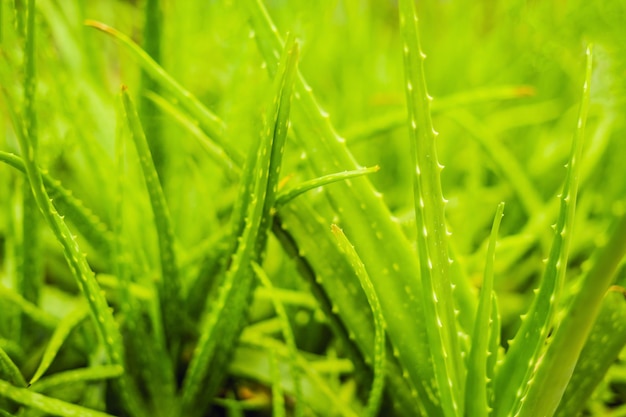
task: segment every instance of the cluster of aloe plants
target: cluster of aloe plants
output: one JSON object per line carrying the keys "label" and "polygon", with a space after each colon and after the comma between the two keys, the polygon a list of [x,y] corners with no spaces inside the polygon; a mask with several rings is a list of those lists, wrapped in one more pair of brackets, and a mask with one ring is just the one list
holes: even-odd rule
{"label": "cluster of aloe plants", "polygon": [[511,5],[419,3],[409,0],[376,4],[355,0],[295,4],[257,0],[234,2],[100,2],[33,0],[0,2],[0,74],[3,144],[0,153],[0,248],[0,415],[12,416],[293,415],[471,417],[626,415],[626,370],[621,352],[626,342],[626,300],[624,259],[626,245],[626,182],[622,181],[626,153],[619,116],[626,93],[618,78],[626,67],[619,59],[619,1],[580,9],[579,16],[561,4],[569,23],[550,44],[552,10],[515,1]]}

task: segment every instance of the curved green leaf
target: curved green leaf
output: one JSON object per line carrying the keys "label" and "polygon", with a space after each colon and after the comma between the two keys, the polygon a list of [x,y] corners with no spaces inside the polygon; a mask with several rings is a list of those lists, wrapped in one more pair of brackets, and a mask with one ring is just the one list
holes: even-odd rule
{"label": "curved green leaf", "polygon": [[[496,417],[519,415],[521,409],[531,410],[533,404],[527,397],[531,391],[535,395],[539,393],[534,387],[538,380],[532,375],[542,366],[538,366],[548,334],[554,324],[555,307],[559,299],[567,265],[573,226],[578,187],[580,166],[584,139],[584,131],[589,105],[591,76],[592,72],[592,50],[589,46],[587,54],[586,74],[576,132],[573,140],[564,187],[560,197],[560,212],[554,231],[552,246],[537,294],[516,335],[509,345],[509,349],[503,363],[498,369],[495,382],[496,397],[494,407]],[[554,402],[555,408],[560,397],[542,393],[544,402]],[[544,414],[525,414],[521,415],[535,416]],[[546,362],[541,359],[541,364]]]}
{"label": "curved green leaf", "polygon": [[373,313],[375,326],[374,353],[374,359],[373,363],[374,373],[374,378],[368,400],[364,416],[374,417],[378,414],[382,399],[385,379],[385,363],[386,349],[385,324],[381,306],[374,288],[364,265],[356,251],[343,232],[339,227],[333,224],[331,227],[333,233],[337,239],[340,248],[346,255],[355,270],[360,282],[362,288],[365,293]]}
{"label": "curved green leaf", "polygon": [[[293,381],[295,401],[295,405],[294,416],[299,417],[303,415],[303,401],[300,374],[299,370],[296,365],[297,357],[297,348],[293,332],[289,324],[288,316],[283,304],[279,298],[275,295],[273,285],[263,269],[254,261],[252,267],[258,279],[261,281],[262,285],[270,291],[272,302],[277,315],[280,321],[282,334],[290,354],[288,359],[291,370]],[[281,395],[281,384],[273,377],[273,391],[274,401],[276,401],[276,395]],[[277,359],[273,354],[272,356],[272,364]],[[272,365],[272,369],[278,368],[278,364]],[[274,414],[277,414],[275,407]],[[276,386],[276,393],[274,392],[275,388]]]}
{"label": "curved green leaf", "polygon": [[49,368],[60,349],[72,330],[88,315],[89,311],[85,304],[81,304],[73,311],[66,316],[58,325],[49,341],[41,361],[35,373],[30,381],[31,385],[38,381]]}
{"label": "curved green leaf", "polygon": [[177,346],[179,342],[183,315],[183,305],[180,281],[174,248],[174,234],[167,204],[141,123],[134,105],[126,88],[122,88],[122,100],[125,116],[135,145],[146,184],[154,216],[154,220],[157,233],[160,259],[161,277],[159,295],[164,324],[165,336],[173,356],[177,356]]}
{"label": "curved green leaf", "polygon": [[449,253],[444,213],[445,200],[442,194],[440,172],[443,167],[438,163],[435,141],[437,133],[433,128],[430,111],[430,98],[427,92],[423,64],[425,56],[421,50],[415,7],[413,0],[400,0],[400,23],[404,43],[403,50],[404,54],[406,91],[409,114],[409,128],[413,160],[415,167],[413,175],[416,223],[417,227],[417,241],[422,289],[422,300],[424,305],[426,326],[431,356],[433,362],[441,407],[445,416],[450,417],[463,415],[464,365],[461,355],[449,265],[451,261]]}
{"label": "curved green leaf", "polygon": [[493,334],[499,331],[492,321],[495,312],[497,316],[497,311],[492,311],[494,304],[495,295],[493,291],[495,251],[497,236],[504,209],[504,203],[499,203],[495,216],[490,237],[484,274],[474,331],[471,337],[472,344],[467,364],[468,370],[467,374],[465,399],[467,415],[474,417],[488,417],[490,409],[487,389],[489,380],[489,356],[497,356],[497,351],[491,350],[495,348],[491,342]]}
{"label": "curved green leaf", "polygon": [[5,381],[0,380],[0,396],[8,398],[15,402],[44,412],[50,415],[65,417],[113,417],[112,415],[83,407],[33,392],[32,390],[15,387]]}

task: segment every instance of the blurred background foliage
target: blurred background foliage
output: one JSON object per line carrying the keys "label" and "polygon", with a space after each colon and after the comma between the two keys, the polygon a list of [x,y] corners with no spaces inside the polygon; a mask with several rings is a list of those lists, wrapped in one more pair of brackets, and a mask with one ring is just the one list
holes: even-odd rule
{"label": "blurred background foliage", "polygon": [[[626,151],[624,117],[626,104],[626,1],[507,0],[503,1],[429,0],[417,2],[429,90],[433,97],[434,125],[440,131],[439,158],[446,167],[442,180],[454,248],[476,286],[480,286],[486,240],[496,203],[506,200],[507,208],[498,255],[496,282],[504,321],[504,340],[511,336],[540,274],[540,260],[546,257],[555,208],[576,121],[582,83],[585,45],[596,44],[596,63],[592,86],[592,105],[587,131],[582,184],[571,256],[572,270],[576,271],[602,238],[615,213],[626,204]],[[99,20],[123,32],[145,48],[181,83],[226,122],[228,140],[245,150],[260,126],[260,105],[271,87],[242,6],[236,0],[163,1],[153,31],[146,29],[145,1],[37,0],[37,111],[40,129],[40,163],[109,225],[115,192],[112,176],[115,129],[115,98],[122,83],[137,95],[165,191],[184,262],[190,262],[212,233],[224,231],[237,189],[231,174],[212,161],[188,132],[141,95],[153,87],[142,75],[136,63],[118,44],[83,24],[85,19]],[[410,235],[415,232],[412,224],[411,163],[405,124],[406,114],[396,0],[268,0],[266,4],[281,33],[292,32],[302,42],[300,70],[361,166],[380,165],[381,171],[370,178]],[[18,202],[22,175],[0,165],[0,236],[3,285],[10,286],[15,263],[13,236],[22,215]],[[67,312],[76,289],[52,235],[42,229],[45,257],[39,259],[46,284],[41,305],[58,318]],[[23,0],[1,0],[0,45],[20,80],[24,29]],[[137,224],[133,224],[137,267],[149,271],[155,256],[153,229],[142,226],[141,209],[137,209]],[[299,162],[302,151],[293,140],[286,149],[284,173],[295,182],[309,176]],[[270,270],[291,270],[273,241],[267,261]],[[0,119],[3,150],[18,152],[7,118]],[[626,368],[620,364],[609,376],[623,396],[626,389]],[[106,262],[84,246],[97,272],[109,273]],[[287,286],[300,287],[294,272],[281,274]],[[7,341],[11,326],[5,322],[1,337]],[[22,94],[19,82],[8,87],[16,95]],[[623,267],[618,280],[626,281]]]}

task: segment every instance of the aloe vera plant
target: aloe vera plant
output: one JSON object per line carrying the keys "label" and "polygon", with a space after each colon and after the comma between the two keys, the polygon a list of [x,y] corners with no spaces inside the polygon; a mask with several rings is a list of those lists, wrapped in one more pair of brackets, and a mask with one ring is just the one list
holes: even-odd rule
{"label": "aloe vera plant", "polygon": [[233,2],[96,2],[31,0],[24,2],[0,1],[0,76],[3,142],[0,152],[0,264],[0,414],[5,415],[113,416],[182,415],[505,417],[529,416],[624,415],[624,390],[626,206],[620,117],[624,111],[619,21],[610,18],[620,6],[617,2],[583,7],[553,6],[569,18],[554,36],[554,10],[517,1],[504,5],[356,1],[284,3],[260,0]]}

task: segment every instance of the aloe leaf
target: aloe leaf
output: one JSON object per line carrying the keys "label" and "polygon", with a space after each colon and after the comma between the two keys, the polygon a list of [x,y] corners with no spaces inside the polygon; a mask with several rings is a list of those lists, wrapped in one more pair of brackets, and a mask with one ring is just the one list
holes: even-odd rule
{"label": "aloe leaf", "polygon": [[[26,180],[23,184],[22,243],[19,252],[21,256],[19,271],[16,277],[16,288],[28,301],[38,304],[43,280],[43,272],[41,260],[41,217],[29,184]],[[23,112],[24,130],[33,146],[36,150],[39,140],[39,133],[36,106],[36,88],[37,84],[36,63],[36,0],[29,0],[25,6],[26,16],[26,36],[24,48],[24,79]],[[30,339],[33,334],[32,323],[25,321],[22,325],[22,336]]]}
{"label": "aloe leaf", "polygon": [[[310,288],[332,331],[344,346],[346,356],[354,363],[356,379],[363,382],[371,380],[371,374],[365,362],[373,357],[372,349],[374,337],[373,319],[366,298],[350,265],[345,257],[336,250],[336,244],[327,232],[328,224],[312,206],[303,200],[293,203],[298,205],[297,209],[288,205],[279,210],[280,219],[276,216],[273,228],[274,233],[287,253],[295,262],[300,275],[308,282]],[[402,377],[400,371],[393,375],[400,378],[400,385],[396,385],[398,378],[393,379],[396,395],[402,395],[411,402],[410,392]],[[397,399],[395,405],[402,409],[407,403]],[[343,276],[342,280],[332,279],[336,276]],[[399,406],[399,402],[403,402],[403,406]]]}
{"label": "aloe leaf", "polygon": [[413,160],[415,165],[414,180],[414,191],[418,249],[423,300],[426,313],[426,326],[441,404],[444,414],[449,417],[463,414],[463,383],[464,371],[458,338],[454,301],[452,295],[452,284],[450,280],[447,234],[444,215],[445,200],[442,195],[440,173],[442,167],[437,160],[435,139],[437,134],[433,128],[430,112],[430,98],[427,93],[423,65],[425,56],[421,50],[417,23],[418,19],[413,1],[400,1],[400,22],[404,43],[404,52],[406,91],[409,113],[409,127]]}
{"label": "aloe leaf", "polygon": [[540,415],[552,415],[555,411],[572,376],[578,359],[601,307],[603,297],[612,280],[616,270],[626,255],[626,215],[622,214],[605,246],[601,247],[592,260],[591,269],[585,274],[580,289],[566,312],[566,318],[557,329],[549,346],[539,365],[519,415],[525,417]]}
{"label": "aloe leaf", "polygon": [[144,51],[127,36],[111,27],[99,22],[91,20],[87,20],[85,24],[110,35],[124,46],[128,50],[141,66],[146,73],[171,94],[189,114],[195,118],[206,133],[212,140],[216,141],[232,161],[237,165],[242,166],[244,158],[239,151],[223,139],[224,125],[222,121],[205,107],[195,96],[185,89],[179,84],[156,62]]}
{"label": "aloe leaf", "polygon": [[214,294],[215,287],[219,282],[220,273],[223,272],[225,261],[232,253],[232,239],[230,235],[220,236],[220,239],[210,248],[204,250],[205,256],[200,264],[200,268],[195,279],[187,292],[185,305],[189,315],[192,318],[199,317],[203,308],[211,294]]}
{"label": "aloe leaf", "polygon": [[491,300],[492,304],[491,311],[490,328],[488,350],[488,355],[486,365],[487,375],[487,396],[490,413],[493,409],[494,397],[494,382],[496,369],[502,355],[503,350],[500,343],[501,327],[501,322],[496,294],[494,291]]}
{"label": "aloe leaf", "polygon": [[355,170],[326,175],[312,180],[306,181],[291,188],[280,192],[275,203],[275,207],[278,208],[304,193],[310,190],[340,181],[351,179],[359,176],[377,172],[379,169],[378,165],[370,168],[363,168]]}
{"label": "aloe leaf", "polygon": [[[535,244],[537,239],[545,228],[547,223],[547,219],[553,218],[558,215],[559,203],[558,199],[552,199],[545,204],[542,210],[535,212],[518,235],[527,236],[517,250],[507,257],[501,257],[501,262],[499,262],[503,270],[506,270],[520,262],[520,258],[525,254],[530,247]],[[580,170],[580,186],[582,187],[591,175],[597,168],[602,156],[610,142],[614,127],[612,116],[607,116],[602,118],[594,134],[585,150],[585,158],[582,162]]]}
{"label": "aloe leaf", "polygon": [[[127,47],[138,49],[134,53],[135,57],[141,61],[142,66],[152,67],[152,71],[156,72],[155,79],[161,83],[165,84],[168,90],[173,88],[177,90],[177,91],[171,94],[181,102],[188,100],[190,95],[179,84],[170,82],[172,77],[159,77],[158,73],[162,72],[163,70],[154,64],[145,53],[142,54],[136,45],[132,45],[132,43],[126,43]],[[402,409],[411,409],[410,413],[415,413],[415,407],[414,403],[415,399],[411,397],[411,392],[407,390],[406,381],[405,383],[403,373],[400,369],[400,371],[392,373],[393,378],[389,377],[395,382],[391,384],[395,387],[390,391],[394,396],[398,396],[403,399],[399,401],[405,405],[400,406],[398,402],[394,404]],[[277,227],[274,227],[274,232],[279,235],[282,243],[286,250],[291,251],[297,254],[299,249],[287,231],[283,230],[281,225]],[[241,171],[241,167],[244,159],[241,155],[239,158],[236,158],[227,164],[233,171]],[[216,143],[215,152],[216,155],[220,155],[224,153],[223,148],[224,139],[217,137],[218,138],[209,137],[209,139],[213,139]],[[353,331],[349,332],[362,340],[362,346],[371,346],[371,343],[367,336],[363,336],[363,334],[367,335],[367,333],[363,333],[355,330]],[[194,129],[190,129],[193,124],[193,120],[179,112],[182,118],[180,123],[194,134]],[[338,326],[336,321],[331,321],[335,329],[337,330],[336,334],[347,334],[346,330],[338,330],[344,327],[340,325]],[[387,275],[392,268],[392,266],[395,273],[395,268],[392,263],[391,267],[388,265],[384,267],[383,271],[387,271]],[[187,109],[197,104],[192,103],[187,103],[184,107]],[[318,291],[317,294],[320,299],[324,298],[325,296],[322,292]],[[362,300],[363,310],[367,308],[366,300]],[[391,362],[395,370],[398,366],[393,359]],[[351,341],[346,339],[345,342],[348,346],[351,346]],[[347,299],[341,298],[335,301],[340,303]],[[410,249],[407,241],[407,253],[410,253]],[[206,108],[202,108],[202,112],[209,112]],[[325,230],[327,223],[320,229],[321,230]],[[272,66],[273,74],[276,68],[277,67]],[[398,236],[401,236],[401,232],[397,230]],[[329,305],[328,312],[330,315],[330,304],[326,303]],[[412,403],[413,401],[413,406],[407,406],[407,404]],[[361,320],[358,320],[359,323],[365,323]],[[198,101],[197,105],[202,106]],[[192,114],[192,118],[194,113],[188,110]],[[342,307],[341,311],[346,311]],[[389,216],[388,211],[385,215]],[[406,259],[406,257],[402,257],[401,259]],[[336,315],[332,315],[331,317],[336,317]],[[392,227],[397,228],[394,224]],[[274,59],[274,55],[272,55],[272,59]],[[303,258],[296,258],[301,260]],[[175,118],[179,119],[176,115]],[[371,333],[373,335],[373,329]]]}
{"label": "aloe leaf", "polygon": [[113,417],[112,415],[83,407],[53,398],[37,393],[27,389],[15,387],[6,381],[0,380],[0,396],[5,397],[15,402],[44,412],[50,415],[66,417]]}
{"label": "aloe leaf", "polygon": [[0,284],[0,299],[8,302],[14,305],[35,322],[47,329],[54,329],[58,324],[58,319],[22,297],[22,296]]}
{"label": "aloe leaf", "polygon": [[[122,123],[126,116],[122,97],[117,108],[119,121],[116,134],[116,155],[117,189],[113,215],[115,239],[113,249],[114,271],[118,281],[118,291],[120,310],[125,315],[124,330],[128,345],[127,358],[138,370],[139,384],[145,388],[153,405],[153,412],[157,415],[169,415],[174,412],[175,383],[173,359],[168,356],[166,339],[161,312],[155,297],[150,297],[147,301],[156,305],[149,314],[143,304],[131,290],[131,280],[132,272],[130,259],[131,255],[127,248],[126,234],[127,225],[124,204],[127,199],[127,170],[125,166],[126,148],[128,142],[125,138],[130,134],[129,123]],[[180,339],[176,339],[169,345],[176,346]],[[176,327],[183,328],[180,321],[175,321]],[[146,315],[150,315],[151,320],[146,319]],[[146,349],[147,342],[151,348]]]}
{"label": "aloe leaf", "polygon": [[39,380],[48,369],[60,349],[72,330],[83,320],[87,317],[89,311],[85,304],[81,304],[79,307],[65,317],[58,325],[49,341],[41,361],[35,373],[30,381],[31,385]]}
{"label": "aloe leaf", "polygon": [[[265,202],[254,193],[261,193],[266,190],[258,184],[256,168],[260,153],[256,145],[249,152],[240,187],[239,196],[232,215],[232,229],[229,241],[223,252],[228,259],[228,264],[219,263],[216,267],[227,266],[225,274],[215,291],[217,295],[208,294],[205,298],[205,317],[199,327],[200,336],[183,380],[180,399],[182,410],[189,413],[195,410],[199,415],[209,405],[205,402],[200,404],[196,402],[213,396],[226,370],[226,361],[241,330],[243,318],[252,289],[253,276],[249,266],[254,257],[254,252],[260,220],[253,217],[253,211]],[[262,154],[268,166],[269,153]]]}
{"label": "aloe leaf", "polygon": [[[335,184],[326,194],[342,219],[341,226],[355,243],[357,251],[364,261],[380,300],[388,327],[387,331],[399,361],[416,391],[415,397],[422,402],[428,416],[440,416],[432,382],[432,366],[424,324],[421,318],[425,317],[422,302],[422,289],[415,278],[420,273],[411,245],[393,220],[382,198],[364,176]],[[344,169],[351,170],[357,168],[357,164],[347,148],[344,140],[336,134],[327,114],[318,105],[309,86],[301,76],[295,85],[292,124],[297,137],[305,149],[304,161],[309,163],[316,175],[321,176]],[[270,75],[276,72],[276,51],[280,50],[281,38],[260,0],[247,0],[251,23],[260,50],[266,62]],[[371,343],[364,340],[363,345]]]}
{"label": "aloe leaf", "polygon": [[489,398],[487,390],[489,380],[488,363],[488,357],[497,355],[493,345],[491,335],[500,329],[493,327],[492,318],[494,314],[492,310],[495,296],[493,291],[495,251],[497,236],[504,209],[504,203],[499,203],[495,216],[490,237],[483,280],[474,331],[471,337],[472,343],[468,360],[465,398],[467,415],[479,417],[487,417],[489,413]]}
{"label": "aloe leaf", "polygon": [[158,239],[161,269],[161,278],[159,295],[164,322],[165,334],[173,357],[177,356],[177,348],[180,338],[180,325],[183,313],[181,287],[174,247],[174,233],[166,201],[142,126],[137,113],[126,88],[122,88],[122,100],[126,118],[137,152],[146,184],[153,212]]}
{"label": "aloe leaf", "polygon": [[556,412],[555,417],[567,417],[579,415],[596,387],[602,380],[610,366],[614,364],[616,359],[626,344],[626,292],[623,287],[614,286],[609,289],[602,301],[602,305],[594,324],[577,361],[576,366]]}
{"label": "aloe leaf", "polygon": [[[37,204],[53,234],[62,246],[67,263],[82,293],[87,300],[99,339],[103,343],[108,358],[112,364],[124,365],[123,350],[120,333],[112,313],[89,265],[76,240],[64,220],[59,214],[49,197],[44,185],[41,172],[36,161],[36,148],[30,143],[26,125],[10,104],[7,108],[22,152],[26,174]],[[141,407],[135,402],[138,397],[131,393],[132,388],[125,377],[118,381],[118,390],[125,404],[134,416],[142,416]],[[2,92],[7,103],[11,103],[6,90],[2,87]],[[0,65],[2,79],[4,79],[4,65]]]}
{"label": "aloe leaf", "polygon": [[379,410],[381,403],[384,386],[385,374],[385,357],[386,355],[385,324],[381,306],[373,286],[363,263],[354,248],[340,228],[335,225],[331,225],[332,231],[338,241],[339,246],[346,255],[355,271],[372,310],[375,324],[374,357],[373,365],[374,371],[374,377],[365,412],[365,416],[375,417]]}
{"label": "aloe leaf", "polygon": [[[304,201],[299,201],[297,207],[285,206],[279,212],[282,223],[275,223],[274,234],[283,242],[288,239],[297,239],[297,246],[288,242],[284,243],[285,249],[296,248],[298,252],[289,254],[295,259],[301,275],[308,280],[310,287],[327,319],[330,326],[346,348],[348,356],[355,365],[355,377],[362,383],[371,378],[364,362],[373,363],[375,331],[371,309],[353,269],[344,255],[336,250],[336,241],[327,233],[328,223],[320,213]],[[425,410],[420,412],[419,405],[415,403],[415,391],[403,370],[392,353],[388,349],[386,363],[386,384],[393,403],[394,410],[400,415],[413,415],[426,414]],[[334,279],[341,275],[341,280]],[[359,351],[353,352],[357,346]]]}
{"label": "aloe leaf", "polygon": [[280,172],[289,125],[289,121],[291,106],[292,93],[297,75],[297,62],[299,54],[299,47],[294,37],[290,36],[285,44],[279,67],[279,71],[274,83],[275,96],[273,101],[274,111],[266,113],[274,118],[265,121],[266,136],[271,139],[265,149],[261,148],[261,152],[269,151],[270,155],[267,183],[265,194],[265,202],[261,219],[260,229],[262,233],[258,236],[257,247],[257,252],[262,260],[272,216],[278,189]]}
{"label": "aloe leaf", "polygon": [[208,318],[202,328],[202,333],[183,383],[182,396],[183,412],[200,411],[198,401],[208,392],[211,396],[222,376],[213,370],[212,378],[204,392],[200,390],[202,383],[207,375],[211,360],[225,368],[224,357],[231,348],[240,331],[249,298],[251,294],[253,277],[250,262],[261,258],[270,224],[269,218],[271,205],[268,204],[276,190],[280,163],[288,125],[290,92],[299,49],[293,38],[285,49],[281,61],[281,69],[274,85],[274,91],[258,149],[253,148],[250,152],[254,164],[249,165],[243,179],[242,190],[251,192],[243,218],[234,217],[235,225],[243,220],[244,226],[232,262],[220,289],[218,297],[213,304]]}
{"label": "aloe leaf", "polygon": [[49,392],[56,388],[63,386],[71,386],[79,382],[86,382],[99,381],[121,377],[125,370],[119,365],[101,365],[87,368],[80,368],[56,373],[43,377],[35,383],[32,384],[29,389],[36,392],[41,393]]}
{"label": "aloe leaf", "polygon": [[[297,348],[293,332],[289,324],[288,316],[283,304],[274,293],[274,289],[270,280],[263,269],[254,261],[252,267],[257,277],[261,282],[264,288],[267,288],[271,293],[272,302],[277,315],[280,320],[282,334],[286,345],[289,350],[289,356],[288,361],[291,368],[291,374],[293,381],[295,404],[294,416],[299,417],[303,416],[303,400],[300,376],[300,372],[296,366],[297,354]],[[273,378],[272,388],[274,401],[282,400],[282,387],[278,378]],[[272,355],[272,369],[278,370],[278,363],[274,364],[277,359],[275,355]],[[277,408],[284,410],[284,403],[283,406]],[[277,414],[276,407],[273,414]],[[278,400],[276,395],[281,396]],[[276,394],[273,393],[276,388]]]}
{"label": "aloe leaf", "polygon": [[[107,225],[68,190],[62,187],[61,183],[49,175],[48,173],[42,172],[42,176],[43,182],[49,197],[54,201],[55,206],[61,215],[67,218],[76,228],[79,233],[100,253],[106,257],[110,254],[112,242],[112,235]],[[4,151],[0,151],[0,160],[24,173],[25,169],[22,158],[18,156]]]}
{"label": "aloe leaf", "polygon": [[[534,386],[537,381],[533,374],[537,369],[541,369],[540,363],[545,363],[541,358],[541,352],[549,332],[553,326],[556,304],[559,300],[567,265],[574,218],[584,137],[584,130],[589,106],[590,88],[592,69],[592,49],[588,46],[587,55],[586,74],[576,132],[573,140],[564,187],[560,197],[560,212],[554,231],[552,246],[537,294],[509,348],[504,360],[496,375],[495,386],[496,392],[495,417],[517,415],[521,408],[532,409],[532,403],[528,402],[529,391],[538,394]],[[555,408],[561,395],[553,396],[546,393],[544,398],[545,402],[555,402]],[[553,385],[550,389],[560,389]],[[565,384],[561,387],[565,390]]]}
{"label": "aloe leaf", "polygon": [[0,377],[3,379],[8,381],[14,385],[18,385],[24,387],[28,386],[18,367],[2,348],[0,346]]}
{"label": "aloe leaf", "polygon": [[[272,352],[270,355],[271,364],[272,394],[272,417],[286,417],[284,395],[281,382],[281,378],[279,366],[279,361],[276,353]],[[301,397],[297,399],[301,404]]]}

